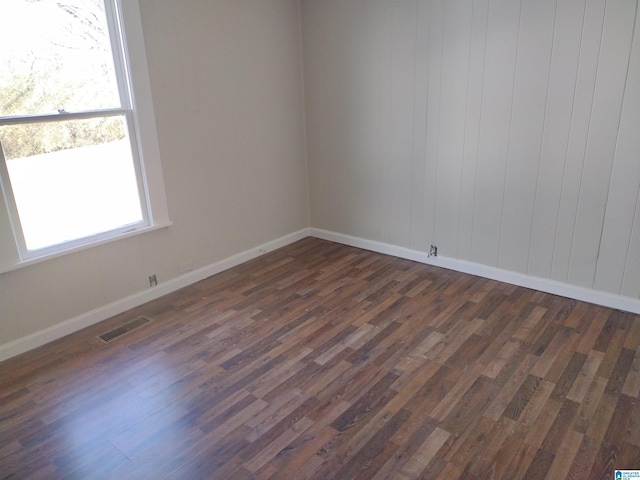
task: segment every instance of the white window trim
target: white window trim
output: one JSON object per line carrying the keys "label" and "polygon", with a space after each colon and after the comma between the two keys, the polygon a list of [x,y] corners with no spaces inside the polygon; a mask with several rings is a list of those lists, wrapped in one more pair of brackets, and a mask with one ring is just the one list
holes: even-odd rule
{"label": "white window trim", "polygon": [[[125,58],[121,59],[126,66],[124,70],[129,78],[118,77],[123,108],[103,111],[115,114],[126,114],[129,122],[132,142],[136,142],[141,156],[138,163],[140,170],[142,200],[147,200],[143,206],[144,224],[136,227],[127,226],[104,233],[80,239],[57,246],[27,253],[18,236],[13,234],[12,217],[17,210],[10,203],[13,199],[8,186],[1,182],[4,195],[0,195],[0,274],[73,252],[166,227],[171,225],[168,213],[156,126],[146,56],[139,5],[139,0],[114,0],[105,2],[106,8],[116,10],[107,12],[108,21],[117,21],[120,25],[116,30],[124,47]],[[64,114],[64,119],[71,119],[88,114]],[[3,177],[8,180],[4,159],[2,159]],[[21,123],[20,117],[15,117],[11,123]],[[61,119],[59,115],[51,115],[57,119]],[[48,115],[41,116],[46,120]],[[133,147],[134,155],[138,154]],[[120,52],[119,48],[113,50]]]}

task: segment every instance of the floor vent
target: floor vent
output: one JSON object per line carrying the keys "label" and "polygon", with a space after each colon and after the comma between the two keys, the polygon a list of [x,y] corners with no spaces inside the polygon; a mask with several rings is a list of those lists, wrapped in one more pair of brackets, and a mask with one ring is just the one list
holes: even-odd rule
{"label": "floor vent", "polygon": [[140,317],[128,323],[114,329],[99,336],[103,341],[108,342],[116,338],[140,327],[151,322],[151,320],[145,317]]}

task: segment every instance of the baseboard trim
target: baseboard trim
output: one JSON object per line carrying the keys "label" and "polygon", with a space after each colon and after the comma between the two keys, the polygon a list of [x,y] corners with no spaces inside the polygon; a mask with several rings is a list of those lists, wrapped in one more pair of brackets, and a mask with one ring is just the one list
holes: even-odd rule
{"label": "baseboard trim", "polygon": [[223,271],[309,236],[309,229],[305,228],[300,230],[231,256],[227,258],[206,266],[181,275],[165,282],[161,282],[157,286],[134,294],[34,333],[7,343],[0,346],[0,362],[53,341],[155,299]]}
{"label": "baseboard trim", "polygon": [[305,228],[193,271],[184,274],[165,282],[161,282],[158,286],[139,292],[50,327],[7,343],[0,346],[0,362],[53,341],[184,287],[309,236],[411,260],[541,291],[565,297],[634,313],[640,314],[640,300],[518,273],[476,263],[441,256],[431,257],[425,252],[394,245],[315,228]]}
{"label": "baseboard trim", "polygon": [[377,252],[436,266],[533,289],[561,296],[634,313],[640,314],[640,300],[568,284],[553,280],[518,273],[463,260],[439,256],[431,257],[425,252],[376,241],[370,240],[316,228],[311,228],[308,233],[314,237]]}

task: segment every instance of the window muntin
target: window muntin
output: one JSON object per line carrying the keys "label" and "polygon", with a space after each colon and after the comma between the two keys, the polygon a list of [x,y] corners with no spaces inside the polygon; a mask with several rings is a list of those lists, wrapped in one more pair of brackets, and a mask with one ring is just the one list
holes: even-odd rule
{"label": "window muntin", "polygon": [[[129,85],[116,0],[37,0],[3,0],[0,6],[0,26],[15,25],[0,35],[16,34],[15,39],[0,38],[0,63],[11,66],[0,73],[0,144],[2,148],[0,175],[21,257],[26,259],[103,239],[149,225],[148,202],[143,183],[133,111],[130,104]],[[21,46],[15,43],[21,39],[25,41]]]}

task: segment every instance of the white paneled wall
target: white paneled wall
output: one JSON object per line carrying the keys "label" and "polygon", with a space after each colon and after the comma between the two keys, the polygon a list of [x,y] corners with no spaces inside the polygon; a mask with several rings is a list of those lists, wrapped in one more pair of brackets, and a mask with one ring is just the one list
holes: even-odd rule
{"label": "white paneled wall", "polygon": [[[634,33],[623,91],[622,104],[618,111],[619,119],[614,117],[612,122],[619,123],[615,138],[614,152],[610,157],[611,172],[606,172],[610,178],[607,191],[602,194],[606,199],[601,242],[599,246],[599,254],[595,268],[595,288],[605,290],[620,291],[627,296],[640,296],[640,121],[640,12],[636,12]],[[630,15],[626,20],[627,29],[634,20],[629,11],[621,11],[619,15]],[[625,44],[622,52],[626,52],[629,47]],[[614,56],[620,52],[611,52]]]}
{"label": "white paneled wall", "polygon": [[640,26],[637,0],[413,0],[391,2],[382,0],[302,0],[302,20],[311,216],[312,227],[424,251],[434,243],[441,255],[629,297],[640,299]]}
{"label": "white paneled wall", "polygon": [[[572,226],[572,218],[560,221],[560,204],[563,192],[567,187],[564,174],[571,161],[569,146],[570,136],[570,127],[574,127],[572,140],[576,139],[576,128],[588,118],[588,113],[580,110],[581,105],[589,105],[591,100],[583,98],[576,103],[574,100],[581,91],[576,89],[578,73],[578,67],[585,68],[585,60],[580,61],[581,43],[587,51],[596,48],[588,43],[588,37],[582,38],[583,25],[588,19],[585,15],[585,1],[558,2],[556,8],[553,45],[546,98],[546,105],[537,178],[536,194],[532,222],[530,249],[528,259],[528,269],[531,274],[542,277],[551,277],[553,261],[560,251],[560,243],[556,243],[556,238],[570,238],[572,231],[567,229],[569,221]],[[579,181],[578,173],[574,170],[565,178]],[[557,260],[553,272],[557,272],[559,262]],[[565,279],[555,275],[554,278]]]}

